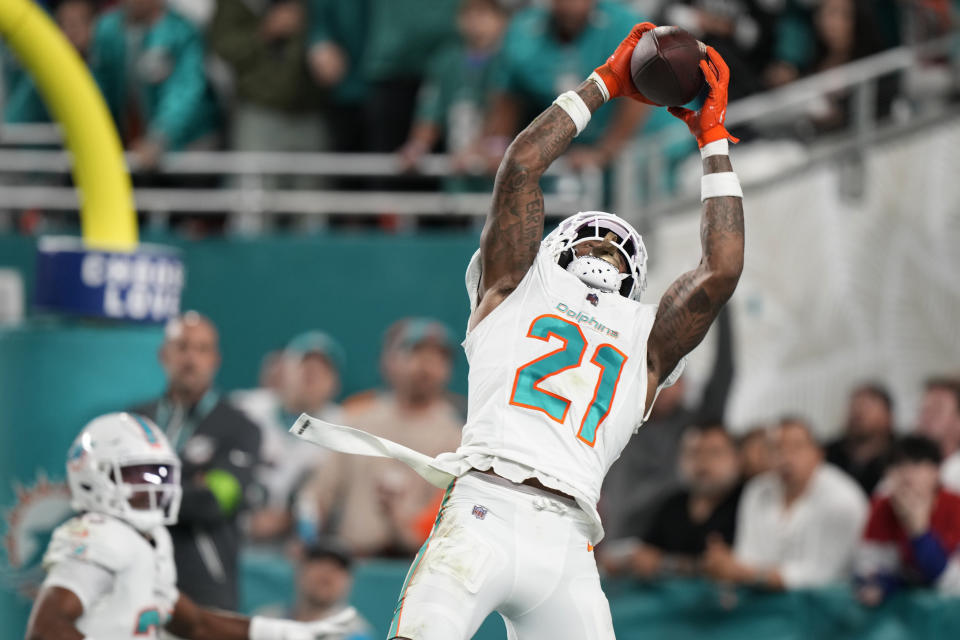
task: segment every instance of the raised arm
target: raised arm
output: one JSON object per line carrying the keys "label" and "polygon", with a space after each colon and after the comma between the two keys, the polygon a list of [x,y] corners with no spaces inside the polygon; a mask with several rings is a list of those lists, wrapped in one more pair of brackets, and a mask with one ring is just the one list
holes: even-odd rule
{"label": "raised arm", "polygon": [[345,625],[355,617],[356,613],[351,607],[334,617],[312,622],[302,622],[256,616],[251,618],[223,611],[217,611],[200,607],[181,593],[165,628],[170,632],[188,640],[322,640],[326,638],[341,638],[345,630]]}
{"label": "raised arm", "polygon": [[[723,60],[712,48],[708,47],[708,60],[701,61],[701,67],[710,86],[710,93],[701,111],[695,112],[680,108],[671,108],[670,112],[686,122],[700,144],[704,174],[702,197],[705,202],[701,224],[702,257],[698,266],[675,280],[662,297],[648,343],[648,365],[651,379],[659,384],[669,376],[681,359],[701,341],[722,307],[735,290],[743,267],[744,241],[744,224],[741,191],[727,154],[727,141],[730,137],[723,125],[726,107],[729,72]],[[656,385],[651,385],[648,403]]]}
{"label": "raised arm", "polygon": [[480,242],[482,272],[478,295],[479,305],[471,320],[471,326],[475,325],[515,289],[533,263],[538,251],[543,232],[544,216],[544,202],[539,180],[548,167],[560,156],[598,108],[611,98],[625,96],[646,102],[633,85],[629,73],[630,56],[641,34],[655,27],[650,22],[636,25],[610,58],[573,92],[563,94],[516,137],[507,150],[497,173],[491,209],[484,227]]}

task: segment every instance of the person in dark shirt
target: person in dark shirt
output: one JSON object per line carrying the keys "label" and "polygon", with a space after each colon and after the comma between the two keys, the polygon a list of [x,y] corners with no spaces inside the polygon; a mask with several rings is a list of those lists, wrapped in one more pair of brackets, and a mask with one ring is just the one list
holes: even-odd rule
{"label": "person in dark shirt", "polygon": [[869,383],[858,387],[851,393],[845,432],[841,438],[829,444],[826,449],[826,460],[844,470],[858,482],[869,496],[883,476],[886,458],[891,449],[894,439],[892,398],[887,390],[879,384]]}
{"label": "person in dark shirt", "polygon": [[683,376],[672,386],[662,390],[645,424],[631,439],[605,477],[598,507],[602,517],[608,543],[637,535],[649,529],[655,509],[679,484],[677,461],[680,454],[682,434],[689,425],[719,423],[723,421],[727,399],[734,375],[734,338],[729,310],[725,309],[720,312],[716,322],[715,358],[711,372],[702,393],[694,403],[686,402],[686,384]]}
{"label": "person in dark shirt", "polygon": [[667,497],[655,512],[647,531],[641,536],[642,541],[627,552],[624,548],[601,560],[611,572],[627,571],[644,579],[662,575],[694,575],[699,573],[699,563],[709,540],[716,538],[730,545],[734,539],[737,508],[741,491],[738,451],[734,441],[721,424],[688,427],[683,436],[679,464],[684,486]]}
{"label": "person in dark shirt", "polygon": [[179,585],[184,593],[203,606],[234,610],[238,608],[237,585],[238,555],[241,538],[237,517],[244,507],[247,490],[253,481],[253,472],[258,463],[261,437],[259,428],[237,409],[226,402],[213,388],[213,381],[220,363],[217,329],[208,318],[190,311],[168,323],[159,356],[168,380],[167,390],[159,399],[133,409],[137,413],[147,416],[161,427],[182,461],[183,491],[178,523],[170,528]]}

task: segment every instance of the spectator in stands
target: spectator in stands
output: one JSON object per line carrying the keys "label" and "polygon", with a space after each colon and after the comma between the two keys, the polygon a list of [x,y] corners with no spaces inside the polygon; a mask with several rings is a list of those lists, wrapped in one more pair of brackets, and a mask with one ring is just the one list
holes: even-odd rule
{"label": "spectator in stands", "polygon": [[[817,61],[825,47],[824,43],[818,41],[816,18],[818,11],[825,17],[829,40],[836,44],[849,40],[856,19],[852,15],[854,6],[850,0],[844,0],[825,7],[825,0],[785,0],[775,27],[775,43],[771,61],[765,72],[767,84],[772,87],[782,86],[816,70]],[[864,15],[869,16],[869,7],[863,3]],[[869,34],[861,42],[874,38],[874,34]],[[860,26],[867,25],[866,18]],[[848,44],[841,47],[848,48]]]}
{"label": "spectator in stands", "polygon": [[772,466],[771,457],[769,432],[767,426],[759,426],[751,429],[739,437],[738,446],[741,474],[744,481],[748,481],[757,476],[770,470]]}
{"label": "spectator in stands", "polygon": [[[386,392],[368,392],[347,400],[344,405],[347,423],[377,436],[384,437],[431,456],[459,447],[462,418],[445,391],[452,371],[453,346],[448,330],[439,322],[421,318],[409,318],[396,322],[386,333],[382,362],[383,374],[390,390]],[[418,548],[429,532],[429,526],[424,529],[425,514],[432,510],[434,515],[441,492],[427,483],[407,466],[395,460],[332,454],[318,470],[307,489],[315,504],[319,531],[339,538],[359,555],[409,555]]]}
{"label": "spectator in stands", "polygon": [[[297,591],[296,602],[290,618],[297,621],[306,622],[324,619],[338,614],[348,606],[348,599],[352,584],[351,566],[352,558],[347,550],[333,541],[327,540],[310,546],[305,549],[298,565]],[[359,615],[349,623],[342,635],[335,636],[337,640],[374,640],[373,630],[369,623]]]}
{"label": "spectator in stands", "polygon": [[[4,121],[11,123],[46,123],[51,121],[47,109],[31,76],[18,67],[12,70],[12,75],[7,86],[7,92],[3,97]],[[66,38],[80,56],[86,60],[88,56],[97,6],[94,0],[61,0],[51,6],[54,19]]]}
{"label": "spectator in stands", "polygon": [[[310,79],[305,60],[307,48],[307,8],[304,0],[274,0],[256,3],[243,0],[218,0],[208,34],[211,51],[224,61],[231,71],[235,95],[231,104],[229,145],[232,150],[244,151],[311,152],[329,148],[329,137],[319,113],[320,91]],[[300,176],[292,181],[298,185],[309,186],[313,181]],[[284,181],[270,180],[271,186]]]}
{"label": "spectator in stands", "polygon": [[[447,151],[452,154],[459,154],[481,135],[485,110],[495,65],[494,61],[507,20],[506,10],[495,0],[461,0],[457,24],[463,43],[451,47],[436,57],[428,69],[427,77],[419,93],[415,122],[407,141],[400,150],[401,163],[405,170],[413,169],[424,154],[432,150],[441,139],[445,137]],[[454,178],[446,184],[452,190],[479,190],[490,187],[489,180],[469,181]]]}
{"label": "spectator in stands", "polygon": [[[769,68],[768,80],[774,87],[800,77],[838,67],[878,52],[884,47],[876,21],[876,3],[868,0],[820,0],[814,8],[797,8],[786,13],[784,20],[787,24],[781,31],[794,30],[796,37],[782,38],[780,42],[793,42],[796,46],[791,62],[780,59]],[[815,131],[830,131],[849,126],[852,110],[852,97],[850,91],[840,91],[826,96],[808,106],[808,121]],[[876,103],[876,114],[881,117],[888,114],[897,90],[896,77],[890,76],[880,80]]]}
{"label": "spectator in stands", "polygon": [[[872,11],[867,0],[823,0],[814,15],[814,25],[816,40],[816,50],[813,62],[808,72],[818,72],[837,67],[878,52],[881,48]],[[813,114],[814,124],[821,130],[829,130],[846,126],[850,123],[851,97],[849,93],[829,96]],[[886,111],[889,107],[890,96],[885,94],[890,92],[889,86],[878,98],[886,103]]]}
{"label": "spectator in stands", "polygon": [[738,510],[734,549],[718,538],[709,540],[704,562],[706,573],[718,581],[752,585],[777,590],[820,586],[847,578],[850,574],[852,558],[867,515],[867,500],[859,486],[843,472],[823,461],[823,452],[813,437],[810,426],[798,418],[785,418],[773,431],[774,470],[756,477],[745,486]]}
{"label": "spectator in stands", "polygon": [[906,15],[904,21],[908,27],[905,37],[910,42],[917,42],[940,37],[946,35],[960,23],[960,7],[955,0],[908,0],[900,3],[903,11]]}
{"label": "spectator in stands", "polygon": [[716,322],[716,354],[714,365],[699,401],[688,406],[684,403],[687,389],[683,376],[674,385],[663,389],[652,407],[649,418],[628,443],[605,477],[598,507],[603,518],[607,539],[611,541],[635,535],[649,529],[655,508],[679,485],[677,463],[683,431],[690,425],[722,423],[727,397],[734,373],[733,354],[733,341],[729,311],[722,310]]}
{"label": "spectator in stands", "polygon": [[937,443],[922,436],[906,436],[895,445],[891,455],[887,486],[889,494],[874,501],[856,560],[857,596],[864,604],[875,606],[900,587],[908,585],[929,586],[947,594],[960,595],[960,496],[940,488],[939,473],[941,453]]}
{"label": "spectator in stands", "polygon": [[324,109],[335,151],[344,152],[359,152],[367,150],[366,123],[364,110],[369,88],[362,71],[368,46],[367,37],[371,0],[309,0],[308,66],[314,82],[329,93]]}
{"label": "spectator in stands", "polygon": [[213,16],[215,9],[218,0],[166,0],[169,7],[192,22],[200,31],[205,31],[209,24]]}
{"label": "spectator in stands", "polygon": [[101,16],[95,26],[90,55],[91,69],[124,140],[140,167],[155,167],[164,151],[191,148],[212,148],[216,143],[217,106],[205,75],[203,41],[201,35],[191,23],[166,7],[164,0],[125,0],[117,8]]}
{"label": "spectator in stands", "polygon": [[883,475],[887,457],[894,440],[893,413],[892,399],[888,391],[880,384],[865,384],[856,388],[850,396],[846,426],[843,436],[826,447],[826,460],[845,471],[857,481],[868,495],[872,494]]}
{"label": "spectator in stands", "polygon": [[267,395],[277,399],[282,392],[285,367],[284,349],[271,350],[262,357],[258,377],[258,381],[259,389]]}
{"label": "spectator in stands", "polygon": [[339,373],[346,361],[342,347],[323,331],[310,331],[297,336],[288,344],[281,357],[282,374],[279,395],[245,394],[236,399],[237,404],[260,429],[262,439],[261,464],[256,473],[257,482],[266,492],[264,504],[251,514],[248,531],[253,540],[261,541],[281,538],[291,531],[296,492],[326,457],[326,450],[306,445],[288,433],[289,429],[302,412],[333,422],[343,421],[341,408],[332,401],[340,389]]}
{"label": "spectator in stands", "polygon": [[939,445],[944,463],[942,469],[942,481],[948,489],[960,493],[960,378],[938,377],[927,380],[915,432],[931,439]]}
{"label": "spectator in stands", "polygon": [[456,12],[460,0],[369,0],[369,23],[362,72],[370,87],[367,102],[367,122],[370,151],[395,152],[407,138],[413,119],[417,93],[431,60],[446,47],[456,42]]}
{"label": "spectator in stands", "polygon": [[599,507],[601,511],[607,539],[611,541],[634,536],[650,528],[656,507],[681,485],[677,465],[683,429],[696,422],[696,411],[685,406],[686,381],[682,376],[674,385],[663,389],[652,407],[648,421],[631,439],[604,479]]}
{"label": "spectator in stands", "polygon": [[230,610],[237,610],[237,578],[240,537],[238,515],[242,512],[247,489],[252,483],[261,445],[259,429],[212,388],[220,362],[217,329],[208,318],[192,311],[168,322],[159,356],[167,378],[167,389],[159,399],[132,410],[148,416],[162,428],[181,459],[183,492],[178,523],[170,528],[179,583],[182,591],[199,604]]}
{"label": "spectator in stands", "polygon": [[247,406],[275,406],[280,403],[280,396],[282,392],[284,365],[284,349],[277,349],[266,352],[261,358],[257,378],[258,387],[252,389],[238,390],[231,393],[231,403],[245,411]]}
{"label": "spectator in stands", "polygon": [[[536,114],[547,108],[559,93],[572,89],[598,65],[622,39],[623,26],[641,22],[641,17],[622,5],[606,0],[551,0],[546,7],[535,7],[518,12],[511,21],[505,36],[483,139],[473,145],[474,158],[469,164],[484,165],[492,172],[498,166],[503,153],[517,131]],[[629,141],[646,112],[646,105],[626,99],[593,115],[592,124],[579,135],[563,158],[573,167],[605,167]]]}
{"label": "spectator in stands", "polygon": [[737,448],[732,438],[721,424],[713,424],[701,427],[690,427],[684,433],[679,464],[684,487],[671,494],[655,511],[649,528],[641,536],[642,542],[623,561],[613,558],[608,563],[601,553],[601,562],[610,570],[625,570],[646,579],[664,575],[696,575],[700,570],[702,557],[709,537],[717,536],[728,545],[733,545],[737,508],[741,491]]}

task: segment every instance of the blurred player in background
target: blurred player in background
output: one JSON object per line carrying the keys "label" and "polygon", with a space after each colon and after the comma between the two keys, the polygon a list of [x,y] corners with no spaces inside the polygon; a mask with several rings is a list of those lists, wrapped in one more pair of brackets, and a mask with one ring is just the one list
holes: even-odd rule
{"label": "blurred player in background", "polygon": [[712,48],[700,65],[711,91],[700,112],[671,107],[671,113],[685,121],[701,146],[704,166],[702,236],[703,256],[698,266],[672,283],[658,306],[638,303],[645,286],[646,253],[639,235],[626,221],[610,213],[583,212],[566,219],[541,242],[545,212],[540,177],[587,125],[592,113],[613,97],[650,102],[633,86],[630,58],[641,35],[655,25],[638,23],[610,58],[573,91],[563,93],[511,143],[498,172],[490,215],[466,277],[472,312],[464,345],[470,366],[468,418],[458,450],[433,459],[369,434],[302,416],[293,430],[309,440],[346,451],[398,457],[436,481],[452,477],[432,532],[410,569],[387,637],[412,640],[469,639],[491,611],[500,612],[511,638],[522,640],[567,638],[612,640],[614,633],[608,604],[601,588],[592,548],[604,535],[596,507],[605,473],[646,417],[659,391],[680,376],[682,358],[700,342],[738,282],[742,268],[744,242],[742,192],[729,160],[724,120],[729,72],[721,57]]}
{"label": "blurred player in background", "polygon": [[55,530],[43,562],[48,574],[35,603],[28,626],[26,640],[116,640],[157,637],[162,628],[187,640],[315,640],[339,633],[354,613],[347,609],[335,619],[309,623],[258,617],[250,618],[201,608],[177,590],[172,542],[165,526],[176,522],[181,498],[180,462],[158,425],[136,414],[116,413],[99,417],[84,427],[67,454],[67,474],[73,507],[81,513]]}

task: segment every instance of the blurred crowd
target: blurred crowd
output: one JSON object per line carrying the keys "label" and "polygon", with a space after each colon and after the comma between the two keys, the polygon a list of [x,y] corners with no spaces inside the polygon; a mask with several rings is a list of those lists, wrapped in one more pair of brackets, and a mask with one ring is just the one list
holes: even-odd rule
{"label": "blurred crowd", "polygon": [[[960,596],[960,376],[933,377],[923,383],[920,410],[911,425],[894,425],[894,399],[881,383],[866,382],[851,391],[846,419],[832,442],[818,442],[816,429],[800,415],[785,416],[735,435],[723,423],[724,405],[733,375],[728,318],[721,316],[714,370],[695,403],[683,378],[661,394],[648,421],[609,471],[599,505],[607,533],[596,554],[603,571],[644,581],[683,576],[772,590],[805,588],[848,582],[866,605],[876,605],[898,590],[918,586]],[[337,404],[346,353],[331,336],[317,329],[293,337],[285,347],[264,356],[258,388],[221,395],[214,384],[220,361],[217,330],[210,319],[191,311],[168,324],[159,357],[168,382],[160,398],[134,409],[156,420],[183,459],[184,492],[179,522],[172,530],[182,590],[201,603],[236,610],[238,562],[242,550],[290,554],[301,571],[297,609],[319,618],[345,605],[353,558],[411,558],[429,534],[443,493],[396,460],[336,454],[296,439],[287,432],[300,413],[360,428],[432,456],[458,448],[465,401],[448,390],[456,346],[449,329],[435,319],[411,317],[398,320],[384,334],[379,365],[384,387],[350,395]]]}
{"label": "blurred crowd", "polygon": [[[428,318],[403,318],[392,325],[385,334],[379,366],[385,387],[349,395],[339,405],[340,375],[347,359],[343,349],[330,335],[316,329],[293,337],[283,348],[264,356],[258,388],[223,395],[214,384],[221,360],[218,331],[211,319],[190,311],[167,324],[159,358],[167,383],[160,397],[131,409],[152,419],[163,429],[182,460],[183,495],[178,523],[171,530],[182,591],[201,604],[232,610],[239,609],[238,577],[242,550],[288,554],[298,561],[298,599],[295,611],[283,613],[304,620],[324,618],[345,605],[350,589],[350,566],[354,557],[411,557],[431,531],[442,493],[397,461],[335,454],[297,439],[287,432],[300,413],[357,427],[431,455],[458,448],[465,407],[464,400],[448,391],[456,345],[444,324]],[[352,640],[366,639],[360,629]]]}
{"label": "blurred crowd", "polygon": [[[721,52],[733,71],[729,94],[733,100],[906,43],[915,43],[947,33],[958,24],[956,0],[352,0],[41,0],[92,70],[126,145],[141,168],[156,167],[165,151],[223,149],[242,151],[361,151],[396,153],[398,169],[414,174],[424,153],[441,150],[453,154],[456,176],[438,182],[403,180],[399,187],[484,191],[511,137],[560,93],[574,87],[611,53],[632,24],[646,19],[681,26]],[[665,111],[626,100],[599,112],[565,157],[572,168],[605,167],[636,133],[655,133],[672,120]],[[49,118],[32,80],[6,55],[4,121],[39,122]],[[807,129],[828,130],[847,124],[850,96],[841,92],[811,111]],[[879,87],[878,110],[888,113],[897,87],[895,81]],[[324,183],[311,176],[267,181],[267,186],[316,186]],[[340,188],[356,188],[358,184],[340,181]],[[397,185],[379,180],[373,187]]]}
{"label": "blurred crowd", "polygon": [[[850,392],[846,421],[833,442],[818,442],[812,425],[800,415],[785,416],[735,437],[719,421],[693,422],[671,419],[688,411],[681,402],[670,397],[627,448],[639,447],[645,432],[664,430],[671,434],[676,463],[674,473],[648,477],[642,466],[611,470],[628,474],[635,486],[658,483],[657,494],[623,515],[623,502],[600,502],[609,515],[616,515],[598,552],[601,565],[609,572],[650,580],[673,576],[695,576],[726,583],[776,590],[816,587],[851,581],[861,601],[873,607],[902,587],[925,587],[960,596],[960,377],[932,377],[924,382],[922,404],[913,424],[904,429],[894,428],[893,398],[880,383],[864,383]],[[666,456],[665,446],[651,455]]]}

